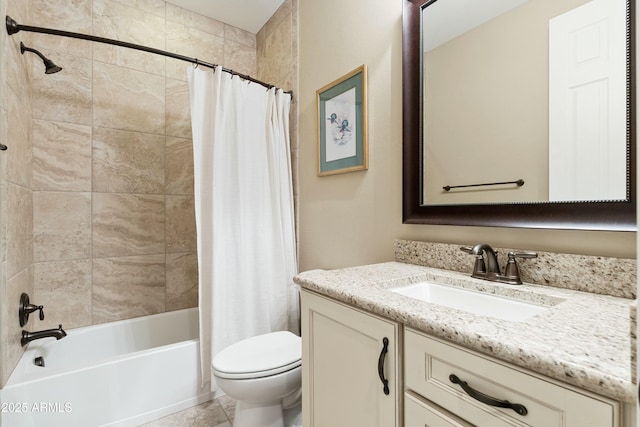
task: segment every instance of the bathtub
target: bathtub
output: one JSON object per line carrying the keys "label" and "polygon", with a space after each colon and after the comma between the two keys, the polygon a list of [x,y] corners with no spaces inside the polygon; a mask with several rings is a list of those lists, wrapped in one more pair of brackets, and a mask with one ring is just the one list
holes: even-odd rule
{"label": "bathtub", "polygon": [[[0,390],[1,427],[41,426],[54,427],[134,426],[209,400],[213,397],[207,388],[201,391],[199,372],[198,308],[193,308],[69,330],[66,338],[57,341],[51,337],[31,342],[4,388]],[[43,356],[45,367],[37,366],[33,361]]]}

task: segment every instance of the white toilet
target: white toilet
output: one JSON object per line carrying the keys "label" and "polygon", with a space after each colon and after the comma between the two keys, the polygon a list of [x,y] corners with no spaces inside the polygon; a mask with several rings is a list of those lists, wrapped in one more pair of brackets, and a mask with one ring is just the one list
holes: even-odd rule
{"label": "white toilet", "polygon": [[231,345],[218,353],[212,360],[212,372],[221,390],[237,401],[233,427],[295,427],[301,425],[300,401],[301,393],[301,338],[288,331],[281,331],[252,337]]}

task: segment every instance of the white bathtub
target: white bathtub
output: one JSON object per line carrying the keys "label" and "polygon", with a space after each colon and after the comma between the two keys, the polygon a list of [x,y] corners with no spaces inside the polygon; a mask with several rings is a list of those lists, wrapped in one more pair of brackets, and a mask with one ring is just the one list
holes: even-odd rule
{"label": "white bathtub", "polygon": [[[1,427],[43,426],[50,427],[135,426],[208,400],[213,397],[207,387],[201,391],[199,373],[198,308],[193,308],[93,326],[68,330],[67,337],[57,341],[51,337],[31,342],[5,387],[0,392]],[[35,366],[34,359],[40,356],[44,357],[45,367]]]}

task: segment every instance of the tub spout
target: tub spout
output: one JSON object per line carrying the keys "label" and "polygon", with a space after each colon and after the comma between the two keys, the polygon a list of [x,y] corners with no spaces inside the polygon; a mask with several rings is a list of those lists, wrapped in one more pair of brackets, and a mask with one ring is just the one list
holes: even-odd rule
{"label": "tub spout", "polygon": [[43,338],[50,337],[54,337],[58,340],[63,339],[67,334],[62,328],[61,323],[57,329],[50,329],[39,331],[34,332],[30,332],[25,330],[22,331],[21,344],[23,347],[31,341]]}

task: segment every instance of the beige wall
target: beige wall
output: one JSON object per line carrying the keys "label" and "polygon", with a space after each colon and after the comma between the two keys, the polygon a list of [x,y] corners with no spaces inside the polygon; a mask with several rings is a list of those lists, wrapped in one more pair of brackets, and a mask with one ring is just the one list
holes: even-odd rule
{"label": "beige wall", "polygon": [[[8,38],[2,31],[2,75],[2,141],[11,147],[0,155],[2,170],[0,177],[0,205],[2,274],[0,278],[0,333],[0,385],[5,383],[22,351],[19,343],[20,329],[16,314],[20,292],[29,292],[32,302],[45,305],[45,322],[31,320],[27,328],[35,331],[60,324],[70,328],[183,308],[197,306],[197,265],[193,197],[193,174],[188,89],[185,70],[188,63],[146,53],[60,37],[23,33]],[[138,2],[114,0],[0,0],[0,5],[19,22],[125,40],[217,63],[245,74],[257,75],[256,35],[157,0]],[[53,75],[43,75],[43,64],[35,55],[18,53],[20,40],[41,51],[64,69]]]}
{"label": "beige wall", "polygon": [[[327,0],[320,2],[299,2],[300,36],[299,152],[300,206],[300,269],[331,268],[393,260],[393,241],[397,238],[463,244],[485,241],[496,246],[583,254],[635,258],[635,233],[593,232],[419,225],[402,225],[401,208],[402,140],[401,135],[402,107],[401,86],[402,56],[402,1]],[[316,174],[316,120],[315,91],[363,63],[368,64],[369,80],[369,170],[319,178]]]}

